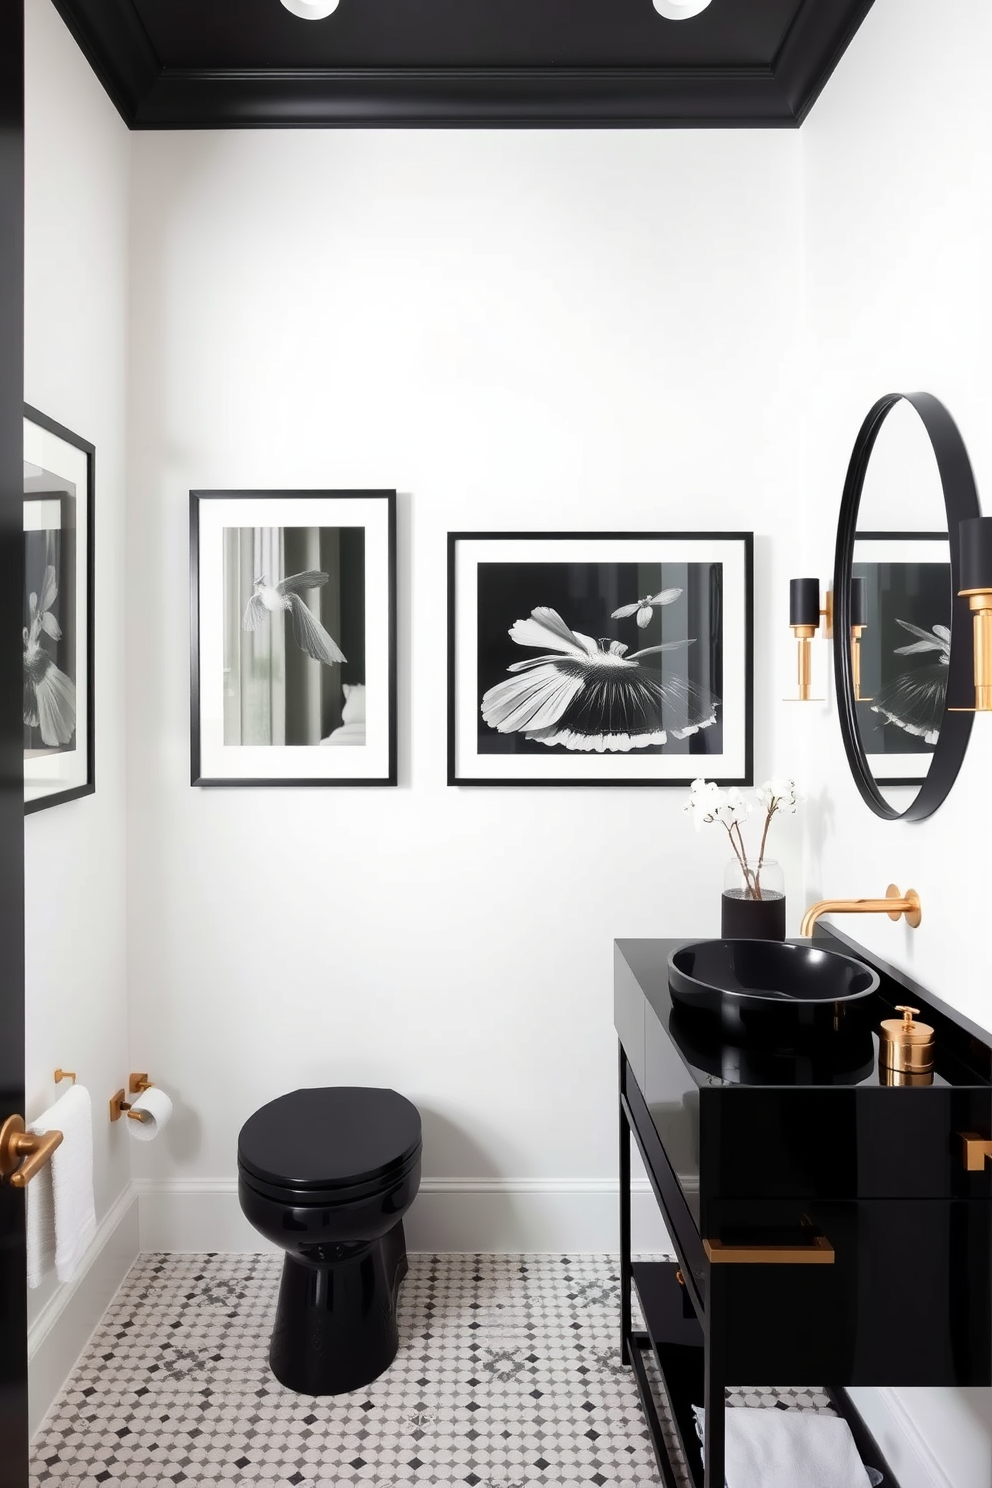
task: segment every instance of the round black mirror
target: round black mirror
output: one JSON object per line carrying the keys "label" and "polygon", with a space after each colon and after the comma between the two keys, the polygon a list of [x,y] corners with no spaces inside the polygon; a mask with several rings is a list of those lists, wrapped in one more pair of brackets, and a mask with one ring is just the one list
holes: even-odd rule
{"label": "round black mirror", "polygon": [[[960,601],[958,526],[981,513],[968,453],[948,410],[930,393],[888,394],[874,405],[860,429],[848,469],[838,520],[834,575],[834,655],[841,732],[852,775],[865,802],[884,819],[914,821],[929,817],[947,797],[963,761],[974,719],[968,709],[974,702],[970,617],[966,601]],[[875,448],[887,420],[897,407],[884,441]]]}

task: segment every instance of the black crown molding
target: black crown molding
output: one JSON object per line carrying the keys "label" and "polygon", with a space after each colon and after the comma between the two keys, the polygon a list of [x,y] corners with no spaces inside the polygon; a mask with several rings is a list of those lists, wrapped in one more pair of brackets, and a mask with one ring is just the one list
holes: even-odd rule
{"label": "black crown molding", "polygon": [[134,129],[138,108],[154,87],[163,71],[158,55],[131,0],[53,0],[57,10],[127,125]]}
{"label": "black crown molding", "polygon": [[770,67],[639,69],[620,68],[268,69],[164,69],[131,0],[54,0],[56,7],[130,129],[293,127],[650,128],[798,128],[872,5],[873,0],[805,0]]}
{"label": "black crown molding", "polygon": [[872,6],[873,0],[848,0],[844,3],[822,4],[814,0],[805,0],[781,46],[774,63],[775,75],[797,127],[804,120]]}

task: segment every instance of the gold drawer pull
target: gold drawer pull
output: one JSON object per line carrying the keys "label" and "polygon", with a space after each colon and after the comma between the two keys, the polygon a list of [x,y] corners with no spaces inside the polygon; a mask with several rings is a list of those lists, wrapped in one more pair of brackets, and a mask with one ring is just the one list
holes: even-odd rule
{"label": "gold drawer pull", "polygon": [[19,1189],[23,1189],[49,1161],[54,1152],[64,1139],[61,1130],[40,1134],[26,1132],[23,1119],[19,1116],[11,1116],[0,1129],[0,1179]]}
{"label": "gold drawer pull", "polygon": [[764,1244],[749,1245],[736,1243],[726,1244],[719,1240],[703,1239],[704,1251],[708,1260],[714,1264],[832,1265],[835,1261],[835,1251],[825,1236],[812,1233],[808,1243],[781,1246]]}
{"label": "gold drawer pull", "polygon": [[992,1160],[992,1142],[975,1133],[970,1132],[959,1134],[961,1145],[961,1151],[966,1171],[979,1172],[984,1171],[987,1161]]}

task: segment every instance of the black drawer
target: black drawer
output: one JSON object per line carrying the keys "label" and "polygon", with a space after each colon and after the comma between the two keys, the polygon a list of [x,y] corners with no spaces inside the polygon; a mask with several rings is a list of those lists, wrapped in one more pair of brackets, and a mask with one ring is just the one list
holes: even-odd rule
{"label": "black drawer", "polygon": [[840,1379],[852,1385],[921,1386],[987,1386],[992,1383],[992,1206],[985,1201],[871,1200],[854,1203],[718,1202],[704,1206],[703,1243],[710,1256],[706,1306],[716,1305],[725,1319],[729,1377],[742,1383],[764,1381],[784,1385],[819,1379]]}
{"label": "black drawer", "polygon": [[700,1092],[699,1135],[702,1203],[712,1199],[914,1199],[992,1199],[992,1164],[977,1172],[966,1171],[959,1134],[970,1130],[988,1135],[992,1129],[992,1094],[986,1089],[860,1087],[856,1090],[738,1089]]}

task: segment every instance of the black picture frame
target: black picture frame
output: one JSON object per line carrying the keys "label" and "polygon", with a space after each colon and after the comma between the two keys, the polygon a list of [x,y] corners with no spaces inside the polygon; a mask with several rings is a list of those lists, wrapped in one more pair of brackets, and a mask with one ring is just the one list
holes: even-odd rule
{"label": "black picture frame", "polygon": [[[395,787],[397,783],[397,737],[396,494],[395,490],[190,490],[190,709],[191,785],[197,787]],[[339,548],[340,583],[340,605],[351,609],[351,636],[360,647],[361,667],[340,690],[350,695],[352,686],[363,694],[360,738],[334,738],[359,725],[337,722],[329,737],[298,743],[266,743],[262,750],[238,738],[233,749],[226,732],[216,744],[218,717],[223,731],[226,690],[222,667],[205,668],[204,650],[217,659],[216,635],[209,641],[225,599],[203,601],[207,581],[223,586],[223,544],[252,530],[290,534],[302,531],[324,536],[362,533],[360,553],[353,540],[348,553]],[[288,607],[282,629],[285,652],[299,664],[305,642],[299,640]],[[357,665],[354,650],[350,661],[342,654],[332,662],[310,650],[309,659],[327,661],[329,674],[340,663],[342,676]],[[369,674],[376,676],[366,735],[366,695]],[[316,627],[335,652],[341,650],[319,622]],[[260,758],[271,770],[255,774],[250,764]],[[316,746],[335,742],[358,747],[324,750]],[[318,593],[323,586],[308,586],[301,592]],[[233,774],[215,768],[226,761]],[[273,622],[264,615],[259,628]],[[342,715],[339,702],[333,721]],[[233,614],[242,615],[240,601]]]}
{"label": "black picture frame", "polygon": [[[65,566],[57,575],[62,600],[72,598],[72,615],[63,612],[57,627],[63,632],[57,641],[41,633],[29,618],[28,600],[34,581],[29,563],[25,561],[25,656],[24,673],[25,729],[36,727],[28,724],[28,700],[33,691],[36,700],[39,683],[32,682],[28,648],[47,648],[49,659],[48,681],[41,680],[40,686],[51,686],[50,678],[60,672],[73,683],[75,729],[70,740],[40,739],[38,748],[25,748],[24,812],[30,814],[95,794],[95,545],[96,453],[94,444],[26,402],[23,407],[25,438],[25,547],[30,537],[27,514],[36,503],[58,504],[66,536]],[[44,439],[44,469],[41,478],[29,474],[41,461],[28,460],[39,435]],[[48,765],[58,765],[62,780],[37,774]],[[73,662],[67,663],[58,648],[66,645],[72,637]]]}
{"label": "black picture frame", "polygon": [[[685,787],[701,775],[725,785],[750,786],[753,782],[753,534],[749,532],[632,532],[628,533],[470,532],[448,533],[448,785],[494,787]],[[507,775],[506,755],[484,752],[493,745],[478,716],[491,690],[483,690],[496,674],[483,659],[501,626],[526,622],[537,592],[522,606],[516,595],[515,568],[534,562],[553,569],[560,565],[628,574],[633,566],[654,569],[669,562],[720,571],[716,607],[706,613],[719,617],[719,635],[709,637],[719,668],[734,679],[731,724],[719,731],[725,747],[718,757],[707,750],[706,722],[679,733],[669,728],[670,740],[636,747],[606,742],[600,747],[575,742],[559,747],[520,729],[496,732],[524,734],[511,742],[519,760]],[[618,583],[619,575],[604,572],[594,602],[603,617],[594,639],[599,643],[621,641],[633,660],[632,647],[641,635],[647,641],[653,621],[640,613],[648,604],[624,604],[626,615],[619,621],[602,595]],[[488,563],[507,573],[506,614],[482,627],[478,572]],[[529,656],[510,647],[504,659],[519,663]],[[638,600],[626,577],[622,598]],[[666,650],[694,644],[694,638],[664,645]],[[720,710],[728,703],[722,694],[714,699]],[[728,624],[729,603],[734,603],[733,626]],[[520,641],[541,648],[541,641]]]}
{"label": "black picture frame", "polygon": [[970,739],[973,716],[966,699],[974,700],[968,602],[960,598],[960,555],[957,537],[959,523],[982,513],[966,447],[950,412],[933,394],[918,392],[885,394],[871,407],[858,433],[848,467],[838,516],[834,568],[834,633],[842,637],[852,633],[852,573],[861,495],[875,442],[889,412],[902,400],[910,404],[918,415],[931,442],[941,482],[950,544],[952,605],[947,704],[930,767],[912,800],[901,811],[885,799],[870,770],[857,723],[853,663],[850,645],[834,645],[834,667],[842,741],[853,780],[866,805],[883,820],[924,821],[945,801],[960,771]]}

